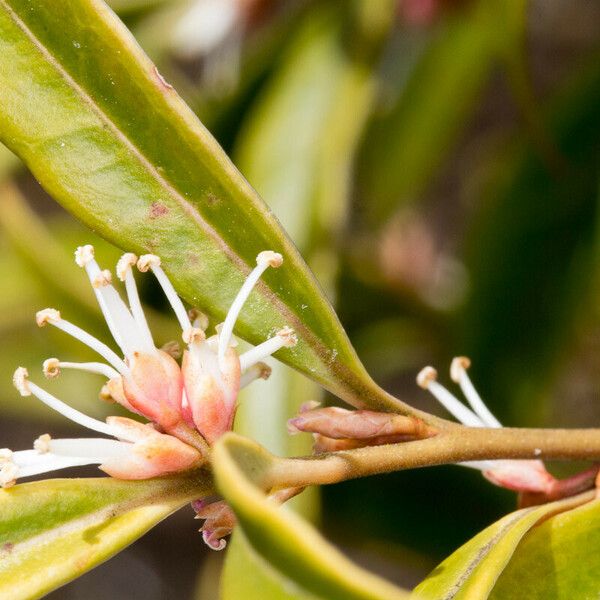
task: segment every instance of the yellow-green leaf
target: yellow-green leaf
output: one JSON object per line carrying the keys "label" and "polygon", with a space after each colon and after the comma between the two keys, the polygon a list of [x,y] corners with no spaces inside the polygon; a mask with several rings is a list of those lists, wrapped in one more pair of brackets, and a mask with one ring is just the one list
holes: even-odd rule
{"label": "yellow-green leaf", "polygon": [[318,600],[318,596],[313,595],[298,587],[296,583],[279,572],[264,558],[255,550],[245,536],[242,530],[238,529],[234,533],[228,547],[221,583],[221,600],[238,600],[242,598],[246,600]]}
{"label": "yellow-green leaf", "polygon": [[554,516],[529,532],[518,547],[506,568],[502,573],[490,597],[491,600],[519,600],[524,597],[530,600],[565,600],[594,599],[598,597],[600,586],[600,502],[596,500],[574,509]]}
{"label": "yellow-green leaf", "polygon": [[55,479],[23,484],[0,491],[0,598],[15,600],[38,598],[96,566],[127,546],[163,519],[189,501],[210,493],[210,484],[205,476],[196,480],[168,478],[141,482],[126,482],[108,478],[74,479]]}
{"label": "yellow-green leaf", "polygon": [[588,493],[571,498],[539,506],[519,510],[504,517],[474,537],[440,564],[414,591],[412,597],[419,600],[480,600],[488,598],[498,578],[504,570],[525,534],[539,522],[556,514],[570,510],[591,499],[592,495]]}

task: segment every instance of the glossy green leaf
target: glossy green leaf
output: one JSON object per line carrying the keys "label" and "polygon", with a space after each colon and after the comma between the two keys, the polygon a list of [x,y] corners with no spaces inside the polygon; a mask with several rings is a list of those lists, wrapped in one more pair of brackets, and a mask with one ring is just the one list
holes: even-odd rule
{"label": "glossy green leaf", "polygon": [[530,600],[557,600],[590,599],[598,597],[600,577],[600,502],[596,500],[569,511],[556,515],[528,533],[516,550],[510,562],[501,575],[490,597],[491,600],[519,600],[524,597]]}
{"label": "glossy green leaf", "polygon": [[270,467],[277,459],[255,443],[234,434],[225,434],[214,447],[212,461],[217,487],[235,511],[243,531],[254,551],[271,565],[274,571],[283,575],[283,581],[289,580],[304,592],[320,598],[331,600],[391,600],[405,598],[405,593],[387,582],[355,565],[322,538],[314,528],[284,506],[280,507],[267,498],[260,486]]}
{"label": "glossy green leaf", "polygon": [[478,534],[439,565],[413,592],[412,597],[419,600],[483,600],[488,597],[498,578],[505,568],[526,533],[541,521],[561,512],[568,511],[591,499],[590,493],[545,505],[518,510],[506,516]]}
{"label": "glossy green leaf", "polygon": [[170,514],[191,500],[210,493],[209,483],[205,480],[161,479],[144,482],[127,482],[106,478],[96,479],[56,479],[23,484],[0,491],[0,597],[15,600],[38,598],[101,563],[128,545]]}
{"label": "glossy green leaf", "polygon": [[318,600],[319,597],[309,593],[299,587],[297,583],[288,578],[278,571],[254,549],[245,536],[242,530],[238,529],[234,533],[228,545],[227,555],[221,582],[221,600],[238,600],[242,597],[246,600]]}
{"label": "glossy green leaf", "polygon": [[162,78],[115,15],[99,0],[0,0],[0,139],[23,159],[49,193],[93,229],[119,246],[139,253],[149,251],[159,254],[182,295],[221,320],[260,250],[271,249],[284,253],[284,267],[267,273],[249,301],[238,322],[237,333],[256,344],[284,325],[295,328],[300,340],[296,348],[280,352],[280,357],[352,403],[398,409],[399,404],[374,385],[358,360],[338,320],[308,268],[267,207],[235,169],[219,146],[169,85]]}

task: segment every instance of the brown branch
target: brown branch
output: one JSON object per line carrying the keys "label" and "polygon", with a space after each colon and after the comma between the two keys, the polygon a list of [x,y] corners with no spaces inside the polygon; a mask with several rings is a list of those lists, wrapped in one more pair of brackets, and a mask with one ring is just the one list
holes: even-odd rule
{"label": "brown branch", "polygon": [[269,471],[264,485],[268,488],[294,487],[316,484],[328,484],[365,476],[413,468],[477,460],[518,459],[600,460],[600,429],[577,429],[473,428],[457,426],[428,439],[344,451],[303,458],[277,459]]}

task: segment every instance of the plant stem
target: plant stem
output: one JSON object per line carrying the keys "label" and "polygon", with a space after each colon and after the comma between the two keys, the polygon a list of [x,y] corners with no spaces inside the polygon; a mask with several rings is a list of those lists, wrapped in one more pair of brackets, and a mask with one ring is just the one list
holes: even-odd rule
{"label": "plant stem", "polygon": [[277,459],[267,474],[268,480],[263,483],[267,487],[291,487],[334,483],[354,478],[406,469],[476,460],[513,459],[547,459],[600,460],[600,429],[579,429],[473,428],[458,426],[427,439],[344,451],[303,458]]}

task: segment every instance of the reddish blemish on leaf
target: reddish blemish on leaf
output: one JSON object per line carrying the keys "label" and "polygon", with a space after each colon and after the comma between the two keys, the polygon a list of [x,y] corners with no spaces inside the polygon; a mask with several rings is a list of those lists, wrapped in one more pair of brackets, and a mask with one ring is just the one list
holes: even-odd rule
{"label": "reddish blemish on leaf", "polygon": [[168,214],[169,210],[167,206],[159,202],[153,202],[150,207],[149,215],[150,219],[154,219],[159,218]]}
{"label": "reddish blemish on leaf", "polygon": [[10,554],[12,551],[14,547],[14,544],[10,542],[9,542],[2,544],[2,551],[5,553]]}

